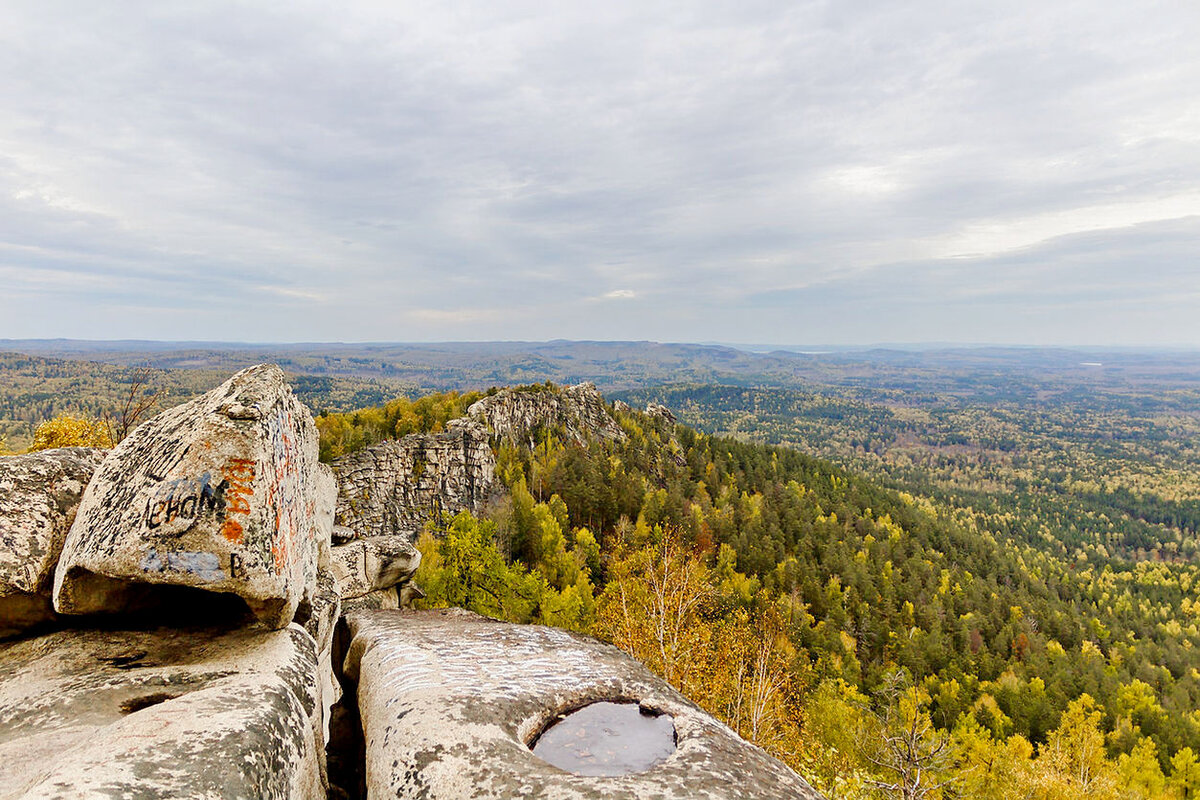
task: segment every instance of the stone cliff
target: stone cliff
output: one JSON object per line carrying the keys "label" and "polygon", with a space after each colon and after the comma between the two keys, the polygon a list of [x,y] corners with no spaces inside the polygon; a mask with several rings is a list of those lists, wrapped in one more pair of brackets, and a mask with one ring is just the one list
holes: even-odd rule
{"label": "stone cliff", "polygon": [[[44,798],[462,798],[625,799],[640,798],[817,798],[804,781],[779,762],[746,743],[620,651],[589,638],[548,628],[497,623],[462,612],[411,612],[397,608],[417,591],[410,579],[421,559],[411,540],[422,524],[447,512],[477,509],[494,489],[492,440],[530,438],[547,429],[577,441],[624,435],[593,386],[554,391],[502,390],[480,401],[443,433],[411,436],[354,453],[329,468],[317,461],[316,427],[275,366],[262,365],[239,372],[219,388],[147,421],[111,451],[71,449],[0,458],[0,800]],[[669,732],[653,765],[600,777],[549,765],[531,747],[558,717],[598,701],[633,704]]]}
{"label": "stone cliff", "polygon": [[399,440],[386,441],[347,455],[334,462],[333,469],[338,481],[336,524],[349,530],[344,536],[372,536],[403,535],[413,540],[425,522],[439,520],[443,514],[478,510],[493,487],[495,461],[486,433],[478,426],[457,419],[449,431],[433,434],[411,434]]}
{"label": "stone cliff", "polygon": [[413,541],[425,523],[463,511],[478,512],[495,489],[495,461],[490,442],[504,439],[527,443],[543,431],[556,433],[580,444],[596,439],[625,439],[625,435],[594,385],[586,383],[561,389],[543,386],[500,390],[473,403],[463,418],[452,420],[443,433],[411,434],[398,440],[385,441],[336,459],[332,466],[338,482],[335,541],[364,536],[400,536]]}
{"label": "stone cliff", "polygon": [[626,436],[608,409],[602,397],[593,384],[584,383],[558,390],[541,386],[505,389],[481,399],[468,408],[468,417],[484,426],[494,437],[529,443],[539,430],[558,433],[576,442],[583,443],[595,438],[622,439]]}

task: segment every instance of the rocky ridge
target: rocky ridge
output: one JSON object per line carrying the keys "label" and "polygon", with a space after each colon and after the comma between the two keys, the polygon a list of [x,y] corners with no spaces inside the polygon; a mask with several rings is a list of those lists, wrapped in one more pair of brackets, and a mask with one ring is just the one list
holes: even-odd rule
{"label": "rocky ridge", "polygon": [[431,434],[411,434],[398,440],[385,441],[339,458],[332,465],[338,484],[336,524],[348,530],[348,537],[401,536],[413,541],[424,524],[464,510],[477,512],[493,488],[495,460],[486,435],[482,428],[467,421],[455,420],[448,431]]}
{"label": "rocky ridge", "polygon": [[559,390],[541,386],[504,389],[480,399],[468,408],[468,417],[483,426],[494,437],[519,442],[530,442],[538,431],[558,432],[581,445],[594,438],[624,440],[626,435],[608,409],[601,394],[592,383],[582,383]]}
{"label": "rocky ridge", "polygon": [[[348,456],[330,469],[317,461],[315,425],[275,366],[262,365],[241,371],[219,388],[148,421],[110,452],[71,449],[0,458],[0,640],[0,740],[0,800],[93,797],[284,798],[632,798],[817,797],[798,776],[700,711],[630,657],[591,639],[537,626],[504,625],[456,612],[408,613],[397,608],[420,592],[410,580],[421,559],[411,540],[419,526],[445,512],[477,509],[495,489],[492,441],[552,430],[578,441],[625,436],[593,386],[584,385],[559,392],[504,390],[482,400],[443,433],[409,437]],[[571,775],[540,761],[528,748],[539,727],[567,705],[611,698],[646,702],[672,717],[678,740],[673,754],[651,770],[614,780]]]}

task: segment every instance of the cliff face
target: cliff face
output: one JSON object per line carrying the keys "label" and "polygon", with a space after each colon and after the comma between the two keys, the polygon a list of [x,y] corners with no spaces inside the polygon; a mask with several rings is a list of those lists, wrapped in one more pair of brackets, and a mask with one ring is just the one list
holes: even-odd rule
{"label": "cliff face", "polygon": [[566,388],[503,389],[472,404],[464,418],[451,421],[446,432],[431,434],[413,434],[356,451],[335,461],[332,465],[339,485],[336,519],[342,538],[385,536],[401,536],[413,541],[425,523],[463,511],[478,512],[495,487],[495,461],[489,439],[527,442],[542,430],[553,431],[581,444],[597,439],[622,440],[626,437],[593,384],[586,383]]}
{"label": "cliff face", "polygon": [[493,487],[495,460],[486,435],[481,428],[468,422],[457,421],[447,432],[433,434],[413,434],[398,440],[383,442],[340,458],[332,464],[339,487],[335,524],[351,530],[356,537],[403,536],[413,539],[426,521],[439,520],[443,513],[453,514],[465,510],[477,512]]}

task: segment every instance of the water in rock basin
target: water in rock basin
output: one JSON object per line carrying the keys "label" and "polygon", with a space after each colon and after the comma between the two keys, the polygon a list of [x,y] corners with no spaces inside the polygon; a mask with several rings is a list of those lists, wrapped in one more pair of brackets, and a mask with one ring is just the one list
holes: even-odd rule
{"label": "water in rock basin", "polygon": [[675,749],[674,725],[670,715],[643,712],[636,703],[595,702],[567,715],[546,729],[532,745],[534,754],[560,769],[586,776],[610,776],[644,771],[666,759]]}

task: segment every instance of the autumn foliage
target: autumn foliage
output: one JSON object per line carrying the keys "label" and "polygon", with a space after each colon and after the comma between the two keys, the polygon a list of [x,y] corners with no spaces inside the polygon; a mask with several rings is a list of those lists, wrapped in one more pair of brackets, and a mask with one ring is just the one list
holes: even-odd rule
{"label": "autumn foliage", "polygon": [[[1200,717],[1186,699],[1200,673],[1169,678],[1140,659],[1118,617],[1099,607],[1082,615],[1079,598],[1063,601],[1021,571],[1020,557],[943,518],[928,500],[885,491],[793,451],[711,438],[631,411],[617,414],[629,441],[575,444],[551,430],[537,431],[531,447],[497,443],[497,475],[508,490],[478,518],[465,513],[429,527],[418,544],[424,555],[417,577],[431,606],[457,605],[503,619],[554,625],[590,633],[625,649],[731,727],[794,767],[829,798],[1056,800],[1063,798],[1192,798],[1200,796]],[[342,443],[355,439],[353,431],[330,429]]]}

